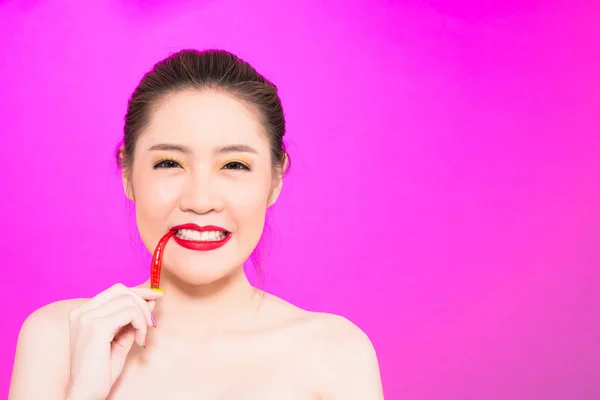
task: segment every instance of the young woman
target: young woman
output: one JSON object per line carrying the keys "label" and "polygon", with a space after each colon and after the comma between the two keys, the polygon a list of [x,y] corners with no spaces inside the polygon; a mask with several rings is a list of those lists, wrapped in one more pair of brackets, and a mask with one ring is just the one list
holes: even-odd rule
{"label": "young woman", "polygon": [[242,267],[257,245],[263,229],[267,208],[275,203],[282,187],[282,176],[289,162],[283,143],[285,120],[276,87],[245,62],[228,52],[185,50],[166,58],[145,75],[131,97],[125,120],[123,145],[116,156],[122,169],[125,195],[135,203],[137,224],[142,240],[151,253],[165,232],[176,231],[164,249],[161,291],[151,290],[149,282],[133,288],[117,284],[90,299],[76,299],[57,302],[39,309],[26,319],[19,336],[9,400],[203,399],[378,400],[383,398],[376,352],[364,333],[344,318],[329,314],[308,312],[251,286]]}

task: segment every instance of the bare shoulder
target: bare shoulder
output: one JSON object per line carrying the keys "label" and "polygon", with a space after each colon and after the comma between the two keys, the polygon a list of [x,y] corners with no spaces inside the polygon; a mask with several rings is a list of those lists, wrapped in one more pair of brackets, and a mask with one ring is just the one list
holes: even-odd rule
{"label": "bare shoulder", "polygon": [[269,318],[271,318],[287,328],[304,337],[317,347],[325,347],[333,351],[337,348],[349,347],[353,349],[368,352],[374,351],[370,340],[363,330],[346,318],[342,316],[330,313],[316,312],[305,310],[273,295],[268,295],[267,299],[270,304]]}
{"label": "bare shoulder", "polygon": [[52,393],[59,393],[68,382],[69,364],[69,312],[82,303],[86,299],[71,299],[54,302],[37,309],[28,316],[23,323],[20,330],[17,343],[9,396],[9,399],[22,399],[45,398],[52,399]]}
{"label": "bare shoulder", "polygon": [[[69,339],[69,323],[68,319],[70,311],[83,303],[86,299],[71,299],[54,302],[46,305],[34,311],[27,317],[22,325],[19,335],[17,348],[28,354],[36,350],[43,352],[51,351],[62,344],[68,343]],[[49,344],[53,347],[48,348]]]}
{"label": "bare shoulder", "polygon": [[330,313],[314,312],[308,312],[307,319],[315,333],[322,339],[320,344],[328,347],[328,348],[344,346],[350,346],[355,349],[357,345],[361,350],[368,350],[372,349],[371,341],[364,331],[348,319],[342,316]]}
{"label": "bare shoulder", "polygon": [[78,298],[72,299],[61,300],[45,305],[31,313],[26,320],[26,322],[33,321],[35,322],[40,320],[48,322],[60,320],[64,317],[67,317],[71,310],[79,306],[89,299],[83,299]]}
{"label": "bare shoulder", "polygon": [[312,359],[314,370],[318,373],[313,376],[322,400],[335,400],[339,399],[350,400],[382,400],[383,396],[378,359],[375,349],[368,335],[354,323],[342,316],[325,313],[313,313],[310,317],[312,328],[310,329],[312,338],[311,353],[316,356]]}
{"label": "bare shoulder", "polygon": [[[43,342],[68,340],[68,331],[69,327],[68,318],[71,311],[87,300],[85,299],[69,299],[55,302],[46,305],[34,311],[27,317],[22,326],[19,336],[19,341],[27,340],[29,344]],[[44,331],[44,335],[39,334]]]}
{"label": "bare shoulder", "polygon": [[376,351],[369,337],[363,330],[350,320],[340,315],[303,310],[280,299],[276,298],[282,313],[288,314],[288,327],[291,331],[289,337],[294,343],[298,350],[302,352],[307,363],[307,369],[312,374],[311,378],[322,400],[334,400],[339,399],[382,400],[383,396],[378,359]]}
{"label": "bare shoulder", "polygon": [[306,318],[309,329],[310,339],[313,349],[328,359],[328,367],[345,368],[354,365],[361,368],[368,365],[373,368],[378,367],[377,355],[374,347],[369,337],[363,330],[350,320],[337,314],[311,312]]}

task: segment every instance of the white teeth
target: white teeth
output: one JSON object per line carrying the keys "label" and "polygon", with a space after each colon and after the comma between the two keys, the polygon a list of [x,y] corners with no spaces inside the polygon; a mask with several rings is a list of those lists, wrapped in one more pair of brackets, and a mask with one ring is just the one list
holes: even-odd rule
{"label": "white teeth", "polygon": [[218,241],[223,239],[226,237],[226,233],[222,231],[206,231],[200,232],[195,230],[187,229],[182,229],[177,231],[176,236],[180,238],[185,240],[204,241]]}

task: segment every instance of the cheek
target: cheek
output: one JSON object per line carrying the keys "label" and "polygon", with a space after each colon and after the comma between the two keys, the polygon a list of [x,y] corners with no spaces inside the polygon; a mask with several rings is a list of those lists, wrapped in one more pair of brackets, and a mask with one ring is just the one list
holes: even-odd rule
{"label": "cheek", "polygon": [[179,179],[158,179],[148,174],[140,174],[134,181],[136,216],[140,235],[145,236],[158,234],[161,232],[151,232],[161,229],[177,204],[181,184]]}
{"label": "cheek", "polygon": [[235,219],[235,223],[238,229],[249,234],[255,234],[256,229],[262,231],[262,227],[264,223],[270,189],[268,183],[261,180],[257,179],[247,183],[232,185],[228,190],[227,203],[224,210]]}

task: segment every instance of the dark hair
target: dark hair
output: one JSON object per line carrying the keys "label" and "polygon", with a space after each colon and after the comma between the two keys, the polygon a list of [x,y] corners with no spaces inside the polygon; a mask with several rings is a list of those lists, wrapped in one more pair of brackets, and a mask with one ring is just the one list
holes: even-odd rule
{"label": "dark hair", "polygon": [[276,86],[261,75],[250,65],[233,54],[222,50],[182,50],[155,64],[152,70],[146,73],[134,91],[129,101],[125,119],[123,140],[116,153],[117,165],[127,172],[131,168],[137,139],[149,122],[152,111],[166,95],[189,89],[222,91],[234,96],[256,111],[270,142],[272,164],[274,169],[282,174],[289,168],[289,159],[283,140],[285,133],[285,120],[281,103]]}

